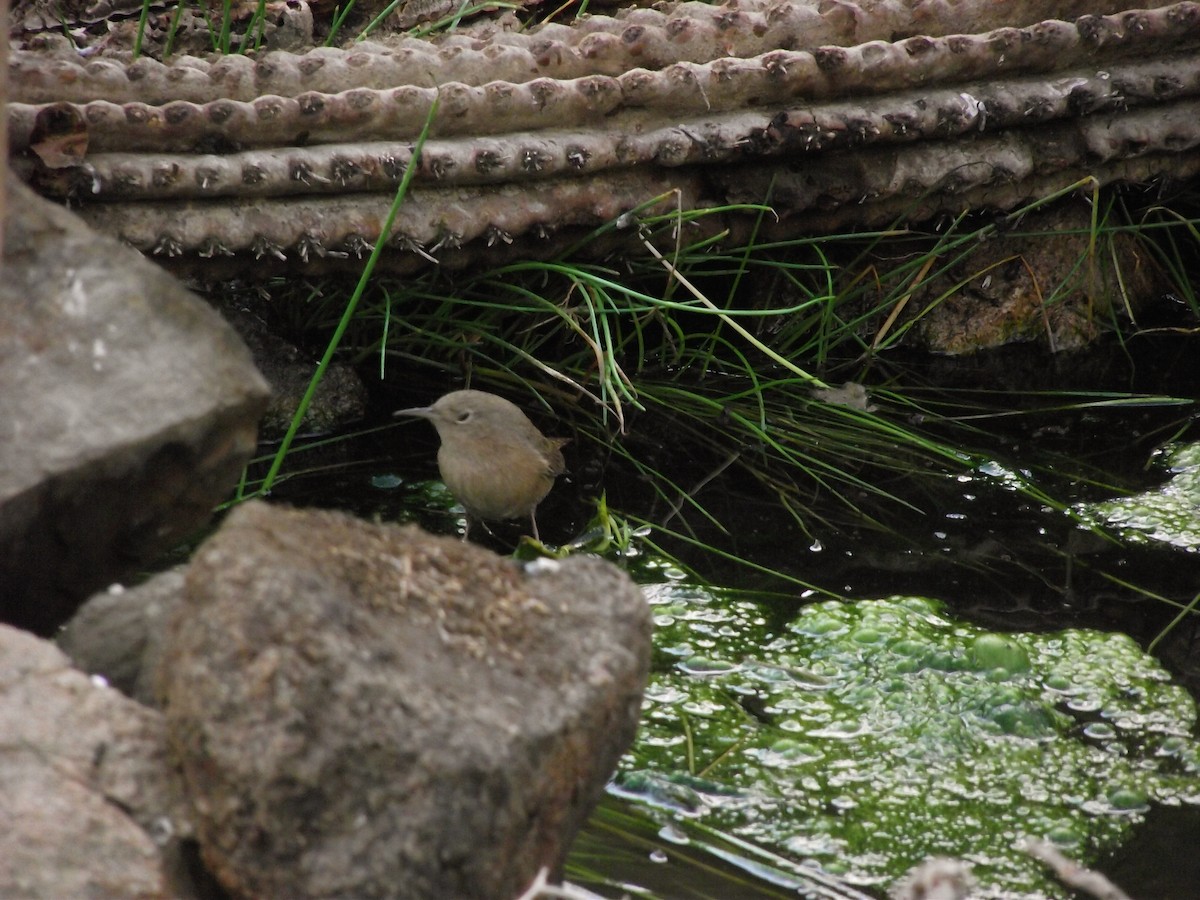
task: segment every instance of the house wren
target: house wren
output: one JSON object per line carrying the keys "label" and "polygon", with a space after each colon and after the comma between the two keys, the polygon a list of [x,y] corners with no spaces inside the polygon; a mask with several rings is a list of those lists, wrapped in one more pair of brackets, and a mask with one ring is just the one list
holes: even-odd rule
{"label": "house wren", "polygon": [[545,437],[519,407],[505,398],[477,390],[460,390],[444,395],[431,406],[398,411],[394,414],[429,419],[437,430],[441,441],[437,459],[443,481],[466,510],[468,532],[471,518],[495,520],[530,516],[534,539],[539,539],[535,513],[538,504],[550,490],[556,477],[564,472],[566,466],[560,448],[567,440]]}

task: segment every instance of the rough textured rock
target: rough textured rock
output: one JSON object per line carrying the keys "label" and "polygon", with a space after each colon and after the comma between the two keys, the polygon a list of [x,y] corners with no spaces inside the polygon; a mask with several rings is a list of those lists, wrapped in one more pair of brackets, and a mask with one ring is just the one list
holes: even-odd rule
{"label": "rough textured rock", "polygon": [[162,635],[167,623],[181,602],[185,577],[185,567],[178,567],[158,574],[134,588],[126,589],[117,585],[88,599],[55,640],[76,667],[85,672],[102,676],[115,688],[144,704],[154,706],[157,702],[154,686],[154,672],[161,656]]}
{"label": "rough textured rock", "polygon": [[1016,342],[1039,341],[1052,351],[1076,349],[1093,341],[1103,325],[1117,316],[1132,316],[1144,301],[1165,289],[1165,280],[1156,258],[1129,233],[1106,235],[1092,246],[1090,205],[1080,201],[1060,204],[1048,211],[1027,215],[1019,225],[1020,235],[1003,234],[975,249],[926,282],[913,295],[912,311],[925,310],[916,327],[924,345],[935,352],[962,354]]}
{"label": "rough textured rock", "polygon": [[190,830],[180,782],[167,762],[162,716],[71,668],[65,656],[48,642],[0,624],[0,823],[0,898],[148,898],[188,896],[187,884],[175,881],[163,863],[165,850]]}
{"label": "rough textured rock", "polygon": [[226,495],[255,446],[257,419],[267,400],[267,388],[244,346],[218,314],[153,265],[111,239],[87,230],[74,216],[13,183],[11,201],[22,210],[6,222],[4,279],[0,284],[0,500],[0,618],[46,634],[63,622],[88,594],[120,578],[140,562],[173,545],[206,521],[214,505]]}
{"label": "rough textured rock", "polygon": [[[278,438],[286,431],[318,365],[299,348],[273,332],[265,322],[246,308],[229,304],[220,306],[223,315],[238,332],[250,349],[257,367],[271,385],[272,397],[260,423],[260,430],[264,439]],[[366,412],[367,392],[363,382],[351,367],[333,362],[325,371],[312,398],[301,427],[303,431],[323,433],[361,419]]]}
{"label": "rough textured rock", "polygon": [[234,509],[218,533],[198,551],[188,571],[185,601],[167,631],[161,673],[168,729],[191,792],[203,856],[223,886],[238,896],[470,898],[514,897],[542,866],[557,867],[615,763],[634,735],[650,654],[650,617],[641,593],[620,571],[597,559],[577,558],[526,569],[472,545],[406,528],[365,524],[338,513],[294,511],[253,503]]}

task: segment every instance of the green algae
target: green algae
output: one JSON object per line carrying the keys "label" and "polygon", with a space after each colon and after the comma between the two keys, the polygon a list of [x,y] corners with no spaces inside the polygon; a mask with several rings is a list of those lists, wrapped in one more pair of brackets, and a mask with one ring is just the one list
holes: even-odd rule
{"label": "green algae", "polygon": [[934,601],[910,597],[808,606],[788,625],[771,626],[756,603],[675,583],[646,588],[656,615],[659,664],[648,689],[640,741],[627,759],[617,790],[681,825],[744,840],[797,864],[815,865],[859,885],[882,887],[931,854],[971,859],[986,897],[1063,897],[1063,891],[1016,847],[1022,836],[1047,838],[1084,861],[1125,839],[1151,802],[1200,803],[1200,749],[1191,736],[1196,716],[1193,699],[1127,636],[1093,631],[1001,635],[955,621]]}
{"label": "green algae", "polygon": [[1077,507],[1077,512],[1085,523],[1103,527],[1118,533],[1126,540],[1135,543],[1161,543],[1191,552],[1200,551],[1200,444],[1185,444],[1167,448],[1160,452],[1171,478],[1158,488],[1130,496],[1102,502],[1082,504]]}

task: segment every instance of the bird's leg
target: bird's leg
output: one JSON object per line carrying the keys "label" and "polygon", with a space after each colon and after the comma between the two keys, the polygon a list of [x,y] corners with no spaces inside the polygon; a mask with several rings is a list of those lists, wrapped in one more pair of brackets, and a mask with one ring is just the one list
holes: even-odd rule
{"label": "bird's leg", "polygon": [[533,538],[540,543],[540,538],[536,521],[536,506],[530,513],[532,532]]}
{"label": "bird's leg", "polygon": [[461,539],[464,543],[468,541],[471,524],[471,518],[469,514],[464,514],[464,530]]}

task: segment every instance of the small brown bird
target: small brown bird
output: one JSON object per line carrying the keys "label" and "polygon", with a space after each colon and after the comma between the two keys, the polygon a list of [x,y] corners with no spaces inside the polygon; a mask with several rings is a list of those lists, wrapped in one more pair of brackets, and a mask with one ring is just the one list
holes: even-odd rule
{"label": "small brown bird", "polygon": [[560,449],[567,439],[545,437],[517,405],[502,397],[478,390],[460,390],[444,395],[431,406],[401,410],[394,414],[428,419],[437,429],[441,442],[437,458],[442,480],[468,513],[467,528],[468,532],[471,518],[498,520],[529,516],[534,538],[540,540],[535,513],[538,504],[552,488],[555,478],[565,471],[565,463]]}

